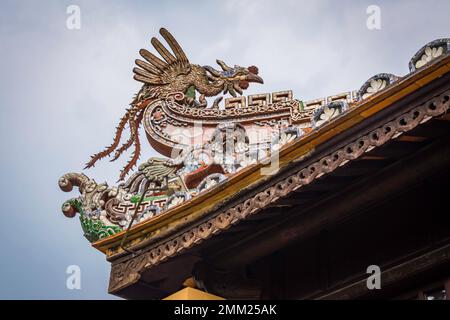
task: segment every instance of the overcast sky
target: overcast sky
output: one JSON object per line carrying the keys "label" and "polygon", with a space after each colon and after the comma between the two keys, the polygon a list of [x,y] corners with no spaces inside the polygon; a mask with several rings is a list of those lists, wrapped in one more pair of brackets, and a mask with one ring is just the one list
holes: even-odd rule
{"label": "overcast sky", "polygon": [[[265,82],[264,86],[254,85],[246,92],[250,94],[292,89],[296,98],[307,100],[357,89],[371,76],[383,72],[406,75],[409,60],[419,48],[431,40],[450,36],[450,2],[446,0],[360,1],[245,1],[241,0],[197,1],[35,1],[1,0],[0,5],[0,40],[1,202],[0,242],[3,247],[0,259],[0,298],[57,299],[93,299],[114,298],[107,294],[110,266],[101,253],[92,248],[84,237],[78,219],[68,219],[61,214],[60,207],[64,201],[78,194],[59,191],[57,179],[66,172],[80,172],[90,155],[111,142],[115,125],[140,85],[132,79],[133,64],[141,47],[150,48],[150,40],[163,25],[174,34],[193,63],[214,65],[216,57],[232,65],[257,65]],[[116,164],[104,161],[85,173],[99,181],[114,184],[124,159]],[[81,290],[67,290],[66,285],[66,267],[77,264],[81,269]],[[68,5],[78,5],[81,10],[81,30],[69,30],[66,26]],[[378,5],[381,10],[381,30],[369,30],[366,25],[368,5]],[[141,161],[154,154],[147,143]]]}

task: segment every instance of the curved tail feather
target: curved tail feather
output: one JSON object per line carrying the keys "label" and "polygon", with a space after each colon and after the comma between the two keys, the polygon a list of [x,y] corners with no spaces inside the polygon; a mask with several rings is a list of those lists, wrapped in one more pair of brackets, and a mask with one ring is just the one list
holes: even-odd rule
{"label": "curved tail feather", "polygon": [[125,126],[129,118],[129,109],[128,111],[121,119],[118,126],[117,125],[115,136],[112,144],[104,150],[92,156],[90,161],[86,163],[85,169],[93,167],[97,161],[111,154],[116,148],[120,142],[121,137]]}

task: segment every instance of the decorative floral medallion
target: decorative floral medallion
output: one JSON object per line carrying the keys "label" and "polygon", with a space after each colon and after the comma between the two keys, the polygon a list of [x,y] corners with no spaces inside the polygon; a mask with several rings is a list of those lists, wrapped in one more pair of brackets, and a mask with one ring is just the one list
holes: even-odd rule
{"label": "decorative floral medallion", "polygon": [[392,74],[382,73],[374,76],[365,82],[358,92],[359,100],[367,98],[381,91],[397,81],[398,77]]}
{"label": "decorative floral medallion", "polygon": [[313,124],[314,128],[318,128],[329,122],[333,119],[341,114],[347,109],[347,105],[345,102],[341,101],[335,101],[337,102],[332,102],[316,110],[313,116]]}
{"label": "decorative floral medallion", "polygon": [[450,39],[447,38],[443,39],[439,39],[431,42],[427,44],[423,47],[414,55],[409,64],[410,71],[413,72],[421,68],[430,63],[436,59],[442,56],[447,54],[450,50]]}

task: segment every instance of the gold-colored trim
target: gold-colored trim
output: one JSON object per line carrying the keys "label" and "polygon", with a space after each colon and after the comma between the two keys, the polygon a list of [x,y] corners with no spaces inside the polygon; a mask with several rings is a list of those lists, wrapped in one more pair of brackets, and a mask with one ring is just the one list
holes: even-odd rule
{"label": "gold-colored trim", "polygon": [[[388,88],[356,104],[345,114],[316,131],[312,131],[304,136],[298,141],[280,151],[280,169],[290,162],[307,154],[318,146],[367,118],[372,116],[420,88],[450,71],[450,56],[446,56],[416,73],[410,75]],[[260,169],[265,165],[258,163],[243,170],[230,178],[222,185],[196,197],[185,203],[170,210],[165,213],[150,219],[133,227],[130,231],[127,245],[135,245],[143,240],[149,240],[153,238],[158,238],[174,227],[189,221],[193,221],[209,212],[220,203],[225,202],[242,189],[247,188],[263,180]],[[119,253],[123,250],[117,248],[125,232],[121,232],[113,236],[93,243],[94,247],[103,252],[109,257]]]}

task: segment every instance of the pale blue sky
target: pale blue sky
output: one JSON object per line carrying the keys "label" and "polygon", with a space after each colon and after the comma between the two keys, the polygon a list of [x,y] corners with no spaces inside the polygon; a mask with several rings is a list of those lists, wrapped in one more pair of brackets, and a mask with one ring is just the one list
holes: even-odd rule
{"label": "pale blue sky", "polygon": [[[68,219],[61,214],[60,205],[75,194],[62,193],[57,186],[58,177],[67,172],[80,171],[90,155],[109,143],[116,123],[139,86],[132,78],[133,63],[141,47],[150,47],[150,39],[164,25],[177,37],[192,63],[213,64],[216,58],[244,66],[257,65],[266,85],[251,87],[248,93],[265,92],[292,89],[297,98],[307,100],[359,88],[365,80],[377,73],[386,72],[402,75],[408,73],[408,60],[424,44],[435,39],[450,36],[450,2],[445,0],[359,1],[245,1],[241,0],[197,1],[33,1],[1,0],[0,5],[0,60],[1,200],[3,222],[0,228],[0,242],[3,247],[0,259],[0,298],[39,299],[91,299],[112,298],[107,293],[110,263],[84,239],[78,219]],[[99,181],[113,184],[124,161],[113,164],[105,161],[85,173]],[[82,290],[66,290],[66,267],[73,264],[80,265],[82,273]],[[372,31],[366,28],[366,9],[371,3],[381,7],[382,30]],[[70,31],[66,27],[66,7],[72,4],[81,6],[81,30]],[[153,154],[147,144],[142,160]]]}

